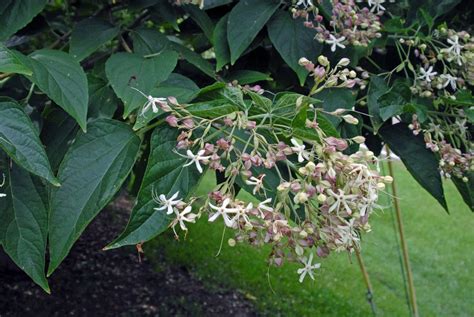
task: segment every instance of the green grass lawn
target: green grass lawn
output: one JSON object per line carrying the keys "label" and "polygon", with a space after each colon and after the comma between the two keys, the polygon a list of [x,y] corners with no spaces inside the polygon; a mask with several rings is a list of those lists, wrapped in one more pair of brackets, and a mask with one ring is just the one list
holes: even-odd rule
{"label": "green grass lawn", "polygon": [[[258,249],[244,245],[231,248],[225,242],[219,257],[214,257],[219,249],[223,225],[206,223],[206,219],[202,219],[195,225],[191,225],[187,239],[177,242],[168,234],[163,235],[147,245],[146,251],[150,254],[162,251],[172,264],[184,265],[211,287],[215,286],[238,289],[255,302],[256,307],[265,315],[342,316],[366,316],[372,314],[366,299],[366,289],[355,256],[351,259],[347,253],[335,254],[321,261],[322,265],[315,282],[307,279],[300,285],[296,272],[298,264],[286,264],[281,268],[269,267],[266,262],[268,249]],[[447,214],[411,177],[401,164],[397,164],[396,175],[408,244],[421,316],[474,316],[474,216],[462,201],[453,184],[447,182],[445,189],[451,214]],[[401,261],[396,233],[394,229],[394,216],[390,208],[371,216],[372,232],[363,236],[362,253],[375,291],[374,300],[378,316],[409,316],[401,268]],[[204,193],[214,182],[210,174],[201,187]]]}

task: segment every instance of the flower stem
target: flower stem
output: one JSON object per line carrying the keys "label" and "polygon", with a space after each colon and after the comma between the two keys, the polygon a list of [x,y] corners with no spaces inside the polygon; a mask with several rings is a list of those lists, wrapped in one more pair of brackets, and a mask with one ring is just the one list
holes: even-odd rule
{"label": "flower stem", "polygon": [[401,211],[398,198],[397,188],[395,182],[394,172],[393,168],[393,164],[390,158],[390,150],[388,146],[386,146],[386,150],[388,159],[387,162],[390,176],[394,179],[391,185],[392,189],[393,201],[398,227],[399,234],[402,251],[404,265],[407,276],[408,289],[411,307],[411,312],[413,316],[417,317],[419,316],[418,309],[416,301],[416,293],[413,279],[413,275],[410,264],[409,257],[408,249],[405,237],[404,229],[402,219]]}
{"label": "flower stem", "polygon": [[354,246],[355,252],[360,269],[364,279],[367,289],[367,295],[366,293],[368,303],[370,304],[373,314],[376,315],[376,308],[375,304],[373,300],[373,296],[374,294],[373,289],[368,272],[366,268],[361,254],[359,249],[360,248],[355,245]]}

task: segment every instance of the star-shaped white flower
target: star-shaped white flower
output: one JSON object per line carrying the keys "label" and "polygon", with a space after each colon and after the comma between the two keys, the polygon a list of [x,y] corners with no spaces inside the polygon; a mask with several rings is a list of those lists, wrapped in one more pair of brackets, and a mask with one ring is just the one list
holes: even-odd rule
{"label": "star-shaped white flower", "polygon": [[458,35],[453,35],[452,37],[447,39],[447,42],[452,45],[445,51],[449,52],[453,52],[457,55],[460,55],[462,47],[463,48],[465,47],[459,43],[459,39]]}
{"label": "star-shaped white flower", "polygon": [[343,207],[349,215],[352,214],[352,211],[348,204],[348,203],[354,201],[352,200],[358,196],[353,194],[349,195],[346,195],[344,191],[340,189],[338,189],[338,193],[335,193],[332,189],[328,189],[328,193],[335,199],[334,203],[329,208],[328,212],[331,212],[335,210],[337,212]]}
{"label": "star-shaped white flower", "polygon": [[303,6],[305,9],[309,7],[313,7],[313,5],[312,0],[298,0],[298,3],[297,1],[296,6]]}
{"label": "star-shaped white flower", "polygon": [[266,175],[261,175],[263,176],[257,177],[259,178],[252,176],[247,180],[244,182],[248,185],[254,186],[253,193],[254,196],[262,187],[263,185],[263,177]]}
{"label": "star-shaped white flower", "polygon": [[187,231],[188,230],[186,226],[185,222],[194,223],[195,223],[197,216],[196,214],[190,212],[193,210],[191,205],[188,205],[184,210],[179,213],[177,213],[177,217],[176,218],[172,223],[171,225],[176,236],[176,232],[174,227],[179,223],[180,227],[183,231]]}
{"label": "star-shaped white flower", "polygon": [[436,74],[437,76],[437,72],[433,71],[433,66],[431,66],[427,69],[423,68],[420,68],[420,72],[421,74],[418,78],[418,79],[428,81],[426,82],[431,82],[431,80]]}
{"label": "star-shaped white flower", "polygon": [[313,253],[311,253],[308,258],[304,257],[301,261],[304,265],[304,267],[297,270],[297,272],[300,276],[299,278],[299,282],[302,283],[304,279],[307,274],[311,277],[312,280],[315,280],[314,277],[313,271],[320,268],[321,264],[319,263],[312,264],[313,258]]}
{"label": "star-shaped white flower", "polygon": [[220,214],[223,218],[225,223],[227,227],[233,227],[235,223],[235,221],[228,215],[232,214],[236,214],[238,212],[238,208],[234,208],[226,207],[230,204],[230,200],[231,199],[227,198],[223,201],[221,206],[216,206],[210,203],[209,204],[209,205],[211,209],[215,210],[215,213],[209,217],[209,222],[212,222],[216,220],[219,216]]}
{"label": "star-shaped white flower", "polygon": [[199,173],[203,173],[203,169],[200,163],[200,162],[204,162],[205,163],[209,160],[210,156],[203,156],[205,152],[205,150],[203,149],[198,151],[196,155],[195,155],[189,150],[187,150],[185,158],[187,158],[191,160],[182,166],[186,167],[189,166],[195,163],[197,170],[198,168]]}
{"label": "star-shaped white flower", "polygon": [[304,162],[305,158],[307,160],[309,160],[309,156],[310,154],[309,152],[305,150],[305,146],[304,144],[300,144],[296,139],[292,138],[291,141],[291,143],[295,146],[291,147],[292,151],[296,154],[298,154],[298,162],[300,163]]}
{"label": "star-shaped white flower", "polygon": [[456,90],[457,78],[449,74],[443,74],[439,76],[445,81],[443,84],[443,88],[446,88],[449,84],[453,90]]}
{"label": "star-shaped white flower", "polygon": [[142,110],[142,114],[143,114],[148,111],[148,110],[151,106],[153,113],[158,113],[160,109],[159,106],[163,104],[167,104],[166,100],[168,100],[166,98],[162,98],[158,97],[147,96],[147,101],[144,105]]}
{"label": "star-shaped white flower", "polygon": [[154,200],[162,206],[158,207],[157,207],[153,209],[158,211],[167,209],[167,215],[172,214],[174,210],[174,206],[175,206],[182,202],[181,199],[178,199],[179,191],[176,192],[176,193],[171,196],[171,198],[167,199],[165,195],[161,193],[157,198],[155,195]]}
{"label": "star-shaped white flower", "polygon": [[337,47],[344,49],[345,47],[346,46],[341,43],[342,42],[346,39],[344,36],[339,37],[341,38],[336,38],[334,35],[330,34],[329,35],[330,39],[327,39],[326,42],[327,44],[331,44],[331,51],[334,52],[336,51]]}
{"label": "star-shaped white flower", "polygon": [[262,218],[264,218],[264,213],[265,211],[269,212],[273,212],[274,211],[273,207],[267,205],[271,203],[272,199],[273,198],[269,198],[263,201],[258,204],[257,208],[259,211]]}
{"label": "star-shaped white flower", "polygon": [[374,12],[376,9],[378,14],[380,11],[384,11],[386,10],[385,7],[382,6],[382,3],[385,3],[385,0],[368,0],[368,4],[371,9],[371,10],[369,11]]}

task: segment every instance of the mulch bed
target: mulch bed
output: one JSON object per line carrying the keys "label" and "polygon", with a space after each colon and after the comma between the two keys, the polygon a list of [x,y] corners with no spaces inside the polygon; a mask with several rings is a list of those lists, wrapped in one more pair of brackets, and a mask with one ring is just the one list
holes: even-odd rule
{"label": "mulch bed", "polygon": [[121,195],[117,200],[100,213],[73,248],[70,254],[49,280],[53,295],[48,295],[37,286],[22,272],[9,265],[0,265],[0,316],[167,316],[253,316],[257,314],[251,303],[239,292],[226,290],[217,287],[207,288],[184,267],[171,266],[164,261],[158,262],[159,270],[155,270],[153,264],[145,258],[139,263],[135,248],[125,248],[103,252],[101,248],[123,229],[127,221],[131,203]]}

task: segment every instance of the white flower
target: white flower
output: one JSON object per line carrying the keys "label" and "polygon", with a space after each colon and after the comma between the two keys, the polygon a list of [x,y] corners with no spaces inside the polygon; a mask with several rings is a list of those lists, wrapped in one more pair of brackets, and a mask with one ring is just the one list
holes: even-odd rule
{"label": "white flower", "polygon": [[309,160],[309,152],[305,150],[305,145],[303,144],[299,144],[297,140],[293,138],[291,139],[291,143],[295,146],[291,147],[292,151],[298,154],[298,162],[301,163],[306,159],[307,160]]}
{"label": "white flower", "polygon": [[313,281],[314,279],[313,271],[320,268],[321,264],[319,263],[312,264],[313,257],[313,253],[310,253],[308,260],[305,256],[301,261],[304,265],[304,267],[297,270],[297,272],[300,276],[299,278],[299,282],[302,283],[307,273]]}
{"label": "white flower", "polygon": [[265,211],[269,212],[273,212],[274,210],[272,207],[267,205],[268,204],[270,204],[272,200],[272,198],[269,198],[263,201],[258,204],[257,208],[260,212],[262,218],[264,218],[264,213]]}
{"label": "white flower", "polygon": [[205,162],[205,163],[209,160],[210,156],[204,156],[202,155],[206,152],[205,151],[204,149],[200,150],[199,150],[195,156],[190,150],[187,150],[186,154],[188,154],[185,157],[192,160],[182,166],[186,167],[192,165],[194,162],[198,170],[201,174],[203,171],[200,161]]}
{"label": "white flower", "polygon": [[303,6],[305,9],[309,7],[313,7],[313,5],[312,0],[298,0],[298,3],[297,1],[296,6]]}
{"label": "white flower", "polygon": [[230,204],[230,199],[226,198],[220,207],[214,205],[210,203],[209,204],[210,208],[216,211],[214,214],[209,217],[209,222],[213,222],[217,219],[220,214],[223,218],[225,223],[227,227],[233,227],[235,222],[234,221],[234,220],[229,217],[229,214],[235,214],[239,211],[238,208],[228,208],[229,202]]}
{"label": "white flower", "polygon": [[251,224],[250,221],[250,217],[249,219],[248,213],[252,211],[253,207],[253,205],[254,204],[250,203],[245,208],[241,207],[237,208],[237,211],[233,219],[231,219],[231,222],[234,223],[240,221],[238,220],[242,220],[247,224]]}
{"label": "white flower", "polygon": [[352,211],[348,204],[348,202],[352,202],[353,199],[357,197],[357,195],[345,195],[344,191],[340,189],[338,189],[338,194],[333,191],[332,189],[328,189],[329,194],[333,197],[334,197],[335,201],[334,202],[329,209],[328,212],[331,212],[335,210],[337,212],[343,207],[344,207],[346,211],[350,216],[352,213]]}
{"label": "white flower", "polygon": [[147,101],[144,105],[142,110],[142,114],[144,114],[150,107],[151,105],[153,113],[158,113],[159,111],[159,105],[164,104],[166,104],[166,98],[162,98],[158,97],[158,98],[150,96],[147,96]]}
{"label": "white flower", "polygon": [[254,195],[262,188],[263,184],[263,179],[264,175],[263,175],[258,178],[251,176],[250,179],[245,181],[246,184],[255,186],[253,190],[253,195]]}
{"label": "white flower", "polygon": [[330,39],[327,39],[326,42],[327,44],[331,44],[331,51],[334,52],[335,52],[337,47],[339,47],[343,49],[345,48],[345,45],[341,44],[346,38],[343,36],[339,38],[337,38],[333,35],[331,34],[329,35]]}
{"label": "white flower", "polygon": [[182,202],[179,198],[178,200],[177,198],[179,194],[179,191],[178,191],[168,199],[166,197],[164,194],[160,194],[159,197],[153,196],[154,200],[162,206],[154,208],[155,211],[163,210],[167,209],[167,215],[172,214],[174,210],[174,206],[175,206]]}
{"label": "white flower", "polygon": [[371,9],[371,10],[369,11],[374,12],[376,9],[378,14],[381,11],[385,11],[386,9],[381,4],[385,2],[385,0],[368,0],[368,4]]}
{"label": "white flower", "polygon": [[450,38],[447,39],[447,42],[452,45],[450,47],[445,50],[448,52],[453,52],[457,55],[460,55],[461,51],[461,50],[464,46],[459,44],[459,39],[458,35],[455,35]]}
{"label": "white flower", "polygon": [[171,225],[176,236],[175,226],[179,223],[180,227],[183,231],[187,231],[188,230],[184,222],[195,223],[197,215],[193,213],[191,213],[192,209],[192,205],[188,205],[182,212],[178,213],[177,212],[177,217],[172,221]]}
{"label": "white flower", "polygon": [[443,87],[444,88],[446,88],[449,84],[453,90],[456,90],[457,78],[449,74],[443,74],[439,76],[446,81],[444,82]]}
{"label": "white flower", "polygon": [[433,71],[433,66],[431,66],[427,69],[423,68],[420,68],[420,72],[421,74],[418,78],[418,79],[425,80],[428,82],[431,82],[432,77],[433,77],[438,73]]}

